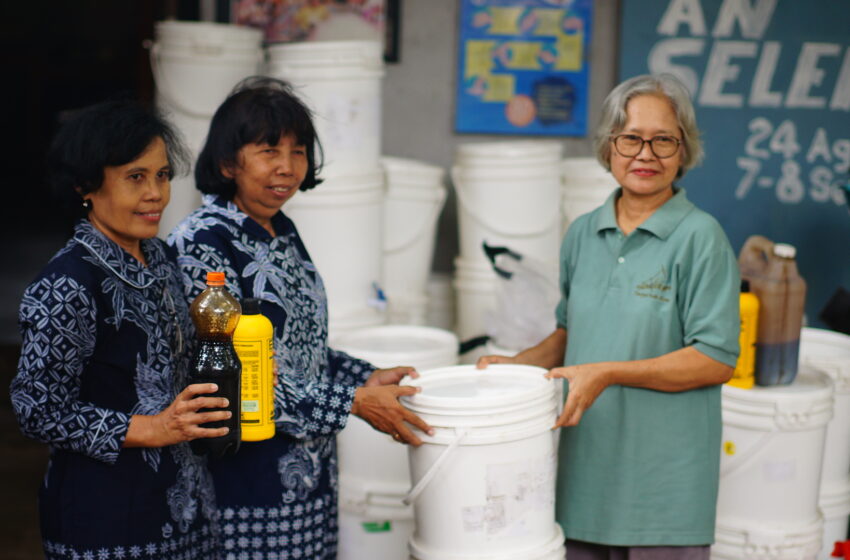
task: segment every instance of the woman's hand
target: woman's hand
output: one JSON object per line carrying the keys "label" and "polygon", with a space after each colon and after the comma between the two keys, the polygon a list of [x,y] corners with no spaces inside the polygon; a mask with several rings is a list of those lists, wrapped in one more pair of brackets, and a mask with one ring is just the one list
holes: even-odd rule
{"label": "woman's hand", "polygon": [[399,366],[394,368],[382,369],[376,369],[367,380],[363,386],[370,387],[388,385],[397,385],[405,376],[409,376],[414,379],[420,377],[415,368],[408,366]]}
{"label": "woman's hand", "polygon": [[129,428],[124,443],[123,447],[161,447],[200,438],[212,438],[226,435],[229,431],[228,427],[214,428],[201,428],[199,424],[226,420],[231,417],[231,412],[226,410],[199,412],[199,409],[221,409],[228,406],[228,399],[220,397],[204,397],[199,395],[217,392],[218,388],[214,383],[188,385],[165,410],[153,416],[139,415],[132,416]]}
{"label": "woman's hand", "polygon": [[568,395],[561,415],[552,428],[574,426],[578,424],[584,412],[594,403],[596,399],[609,384],[607,370],[603,363],[593,363],[574,366],[555,368],[546,373],[546,379],[562,378],[568,380]]}
{"label": "woman's hand", "polygon": [[478,358],[476,365],[476,369],[483,369],[492,364],[514,364],[519,363],[515,357],[504,356],[500,355],[486,355]]}
{"label": "woman's hand", "polygon": [[404,408],[398,400],[399,397],[416,394],[422,389],[412,386],[382,385],[380,386],[363,386],[356,389],[351,413],[365,420],[375,429],[386,433],[392,436],[394,440],[416,446],[421,445],[421,441],[410,429],[406,424],[411,424],[429,435],[433,435],[433,429],[415,414]]}

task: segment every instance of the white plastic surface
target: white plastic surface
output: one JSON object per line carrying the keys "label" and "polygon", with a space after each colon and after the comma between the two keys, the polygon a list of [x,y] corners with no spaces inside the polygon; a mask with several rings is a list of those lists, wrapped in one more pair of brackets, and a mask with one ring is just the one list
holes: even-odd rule
{"label": "white plastic surface", "polygon": [[760,387],[748,390],[725,386],[722,390],[723,424],[719,492],[717,506],[718,518],[744,520],[766,526],[796,526],[808,524],[819,517],[818,500],[826,427],[832,413],[832,387],[827,376],[814,370],[803,368],[792,386]]}

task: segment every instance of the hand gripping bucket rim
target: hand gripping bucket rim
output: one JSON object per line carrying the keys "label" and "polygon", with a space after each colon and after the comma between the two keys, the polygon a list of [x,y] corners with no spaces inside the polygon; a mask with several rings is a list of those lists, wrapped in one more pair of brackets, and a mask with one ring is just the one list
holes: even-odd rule
{"label": "hand gripping bucket rim", "polygon": [[430,327],[406,325],[385,325],[349,331],[338,336],[334,342],[336,348],[354,356],[365,360],[380,368],[407,365],[422,369],[426,369],[456,362],[459,343],[457,337],[449,331]]}
{"label": "hand gripping bucket rim", "polygon": [[553,533],[552,538],[545,542],[522,549],[513,549],[502,554],[494,555],[489,553],[485,555],[469,554],[447,554],[443,551],[431,551],[416,541],[415,536],[411,538],[409,546],[413,560],[516,560],[520,559],[525,560],[561,560],[565,557],[564,544],[564,535],[560,526],[556,522],[553,526]]}

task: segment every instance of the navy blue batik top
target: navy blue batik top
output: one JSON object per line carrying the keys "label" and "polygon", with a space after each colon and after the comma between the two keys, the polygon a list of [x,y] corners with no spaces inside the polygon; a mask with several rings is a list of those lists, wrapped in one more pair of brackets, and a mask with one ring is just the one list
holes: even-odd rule
{"label": "navy blue batik top", "polygon": [[25,292],[20,308],[20,324],[23,341],[18,371],[11,385],[12,404],[24,434],[50,445],[50,460],[40,492],[41,529],[46,558],[53,560],[192,559],[214,558],[215,527],[211,521],[217,513],[211,476],[203,460],[193,456],[187,443],[161,448],[122,448],[132,414],[153,415],[167,408],[185,384],[187,356],[182,339],[192,334],[173,251],[158,239],[142,240],[142,249],[148,264],[143,265],[86,221],[77,224],[72,239],[59,251]]}
{"label": "navy blue batik top", "polygon": [[322,280],[291,221],[279,211],[272,219],[274,236],[229,201],[210,195],[204,197],[204,204],[179,224],[167,241],[178,250],[178,263],[184,278],[186,296],[190,302],[204,289],[206,271],[224,271],[228,290],[238,298],[253,297],[262,299],[261,311],[274,324],[274,344],[278,381],[275,391],[276,437],[262,442],[243,442],[237,455],[211,462],[222,521],[224,558],[261,558],[271,560],[308,559],[336,559],[337,525],[337,474],[335,436],[346,424],[356,387],[362,385],[374,369],[372,365],[327,347],[327,300]]}

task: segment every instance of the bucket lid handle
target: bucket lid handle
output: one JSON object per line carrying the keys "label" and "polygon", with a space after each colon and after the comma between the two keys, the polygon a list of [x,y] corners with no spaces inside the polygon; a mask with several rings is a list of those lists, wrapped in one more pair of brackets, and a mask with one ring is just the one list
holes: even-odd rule
{"label": "bucket lid handle", "polygon": [[406,505],[411,505],[421,494],[441,468],[450,454],[453,452],[466,436],[468,432],[465,428],[455,428],[456,437],[446,448],[434,462],[427,471],[411,489],[402,501]]}

